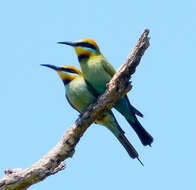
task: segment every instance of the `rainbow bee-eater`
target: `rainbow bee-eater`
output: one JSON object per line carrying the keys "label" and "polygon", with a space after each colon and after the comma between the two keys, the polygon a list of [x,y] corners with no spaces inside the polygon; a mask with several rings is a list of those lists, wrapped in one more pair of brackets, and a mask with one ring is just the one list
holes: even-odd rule
{"label": "rainbow bee-eater", "polygon": [[[104,93],[106,89],[106,84],[110,81],[112,77],[115,73],[116,72],[112,65],[111,65],[101,53],[99,48],[96,42],[91,39],[84,39],[74,42],[58,42],[58,43],[72,46],[75,50],[82,70],[83,75],[85,79],[96,91],[99,95]],[[153,138],[141,125],[136,117],[136,115],[143,117],[143,116],[144,115],[131,105],[128,99],[127,95],[126,95],[118,101],[114,107],[116,109],[123,115],[135,131],[138,136],[140,139],[143,145],[149,145],[153,142]]]}
{"label": "rainbow bee-eater", "polygon": [[[79,69],[75,67],[71,66],[57,66],[46,64],[42,64],[42,66],[45,66],[50,68],[56,71],[63,82],[65,87],[66,97],[71,106],[75,109],[80,113],[82,113],[86,110],[88,106],[96,101],[97,97],[96,98],[97,95],[95,91],[88,85]],[[141,161],[139,160],[139,156],[137,152],[125,136],[123,131],[117,122],[111,110],[104,113],[95,122],[102,125],[106,127],[114,134],[130,156],[132,159],[137,158],[140,162],[143,165]]]}

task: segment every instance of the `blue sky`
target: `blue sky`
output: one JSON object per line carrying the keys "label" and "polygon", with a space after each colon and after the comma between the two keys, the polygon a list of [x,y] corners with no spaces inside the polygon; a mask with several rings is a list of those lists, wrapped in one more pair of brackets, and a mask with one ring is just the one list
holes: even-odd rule
{"label": "blue sky", "polygon": [[31,190],[54,189],[93,189],[149,189],[153,190],[172,189],[193,189],[195,185],[195,162],[196,158],[195,145],[195,99],[196,95],[195,84],[195,47],[196,39],[195,35],[196,27],[195,18],[196,2],[192,0],[182,1],[173,0],[157,1],[153,0],[147,1],[92,1],[88,0],[68,1],[28,1],[20,0],[16,1],[0,1],[0,21],[1,25],[0,36],[1,41],[0,46],[1,57],[0,84],[1,88],[0,99],[0,121],[1,131],[0,138],[1,150],[0,167],[1,177],[5,168],[25,168],[37,161],[57,143],[68,128],[78,118],[78,113],[69,106],[64,96],[64,86],[54,71],[39,66],[44,63],[59,65],[73,65],[79,67],[76,55],[73,48],[55,44],[59,41],[72,41],[84,38],[92,38],[97,41],[101,50],[104,55],[116,69],[122,64],[145,28],[150,28],[151,45],[143,57],[141,62],[132,78],[133,84],[133,89],[128,95],[132,103],[144,114],[144,118],[140,120],[142,124],[155,138],[151,148],[142,146],[135,134],[123,117],[116,112],[114,112],[122,128],[126,131],[126,135],[138,151],[145,167],[141,166],[137,161],[130,158],[112,134],[103,127],[95,124],[90,127],[77,146],[74,158],[66,160],[67,168],[63,171],[30,188]]}

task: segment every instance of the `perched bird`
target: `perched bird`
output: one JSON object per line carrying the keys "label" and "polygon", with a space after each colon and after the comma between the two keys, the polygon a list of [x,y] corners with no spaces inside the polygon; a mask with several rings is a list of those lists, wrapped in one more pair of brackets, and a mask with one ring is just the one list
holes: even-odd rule
{"label": "perched bird", "polygon": [[[98,94],[102,94],[105,92],[106,88],[106,84],[109,82],[116,71],[115,70],[112,66],[101,53],[98,46],[94,40],[90,39],[84,39],[74,42],[58,42],[59,44],[63,44],[72,46],[75,50],[79,60],[83,75],[86,81],[95,89]],[[143,117],[143,115],[135,108],[131,105],[128,99],[127,95],[126,95],[118,101],[114,107],[116,109],[123,115],[132,127],[138,136],[143,145],[149,145],[153,142],[153,138],[142,126],[139,122],[136,116],[137,115],[141,117]]]}
{"label": "perched bird", "polygon": [[[97,98],[96,95],[97,95],[95,91],[86,82],[81,72],[76,68],[72,66],[60,66],[60,67],[52,65],[46,64],[42,64],[42,66],[45,66],[50,68],[56,71],[63,82],[66,90],[66,97],[71,106],[75,109],[80,113],[82,113],[86,110],[89,105],[95,102]],[[95,122],[104,126],[108,128],[117,138],[124,147],[132,159],[137,158],[143,166],[143,163],[139,160],[139,156],[137,152],[125,136],[123,131],[117,122],[112,112],[113,111],[108,111],[101,115]]]}

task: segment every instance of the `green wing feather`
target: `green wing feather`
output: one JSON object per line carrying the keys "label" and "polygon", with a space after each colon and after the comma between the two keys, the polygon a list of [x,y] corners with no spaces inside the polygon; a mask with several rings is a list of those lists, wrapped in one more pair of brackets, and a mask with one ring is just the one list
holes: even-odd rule
{"label": "green wing feather", "polygon": [[105,71],[112,77],[116,72],[112,65],[108,63],[108,62],[104,60],[103,62],[102,60],[102,65]]}
{"label": "green wing feather", "polygon": [[89,92],[91,92],[94,97],[98,98],[99,96],[99,95],[95,89],[93,87],[88,81],[84,81],[87,83],[87,88]]}
{"label": "green wing feather", "polygon": [[[103,67],[106,72],[112,77],[116,72],[112,65],[107,62],[108,61],[103,61],[102,64]],[[125,96],[126,102],[127,102],[129,107],[132,111],[133,113],[141,117],[143,117],[143,114],[139,111],[133,106],[131,105],[127,96],[126,94]]]}

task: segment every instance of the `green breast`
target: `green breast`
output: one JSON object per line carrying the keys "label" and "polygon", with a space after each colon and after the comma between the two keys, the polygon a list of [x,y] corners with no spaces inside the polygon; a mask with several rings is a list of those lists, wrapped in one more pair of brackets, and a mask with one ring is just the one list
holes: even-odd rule
{"label": "green breast", "polygon": [[81,112],[81,113],[85,111],[85,110],[91,103],[95,102],[96,99],[91,92],[88,87],[87,84],[83,78],[84,77],[78,77],[72,81],[67,85],[66,86],[66,95],[70,102],[73,106],[74,107]]}
{"label": "green breast", "polygon": [[102,67],[102,61],[104,61],[100,58],[89,59],[86,63],[81,63],[81,67],[83,74],[85,78],[93,87],[99,94],[103,94],[104,93],[106,88],[106,84],[110,81],[111,77],[104,69],[103,65]]}

